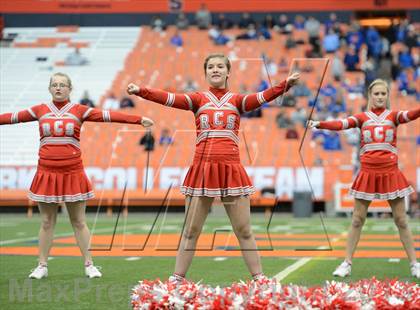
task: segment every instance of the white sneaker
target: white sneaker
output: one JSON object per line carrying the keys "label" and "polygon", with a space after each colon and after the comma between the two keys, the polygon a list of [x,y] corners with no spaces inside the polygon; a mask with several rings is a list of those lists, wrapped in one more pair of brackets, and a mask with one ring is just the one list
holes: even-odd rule
{"label": "white sneaker", "polygon": [[179,285],[183,283],[185,283],[183,282],[187,280],[183,277],[179,275],[175,274],[171,275],[168,279],[168,282],[172,284]]}
{"label": "white sneaker", "polygon": [[411,272],[411,275],[414,277],[419,279],[420,277],[420,262],[416,262],[416,263],[411,264],[410,268]]}
{"label": "white sneaker", "polygon": [[100,267],[97,267],[93,265],[88,265],[90,266],[85,267],[85,273],[87,277],[92,278],[100,278],[102,277],[102,273],[99,271]]}
{"label": "white sneaker", "polygon": [[29,278],[35,279],[39,279],[38,280],[48,276],[48,270],[47,266],[43,265],[38,265],[35,269],[31,270],[31,275],[30,273]]}
{"label": "white sneaker", "polygon": [[253,276],[252,277],[252,281],[255,282],[267,282],[270,280],[262,273],[258,274],[257,274]]}
{"label": "white sneaker", "polygon": [[333,276],[344,277],[351,275],[351,264],[349,264],[346,260],[339,265],[333,273]]}

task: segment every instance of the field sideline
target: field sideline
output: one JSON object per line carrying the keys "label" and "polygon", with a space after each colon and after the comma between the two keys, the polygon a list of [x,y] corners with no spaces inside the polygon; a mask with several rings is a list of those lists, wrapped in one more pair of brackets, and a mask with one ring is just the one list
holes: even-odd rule
{"label": "field sideline", "polygon": [[[27,280],[30,269],[36,266],[36,252],[39,218],[36,213],[30,220],[24,215],[1,215],[0,220],[0,264],[1,268],[0,291],[0,302],[7,309],[54,309],[59,307],[63,309],[128,309],[130,289],[141,279],[166,279],[174,268],[176,249],[176,241],[183,223],[183,214],[170,214],[157,220],[146,245],[145,241],[155,219],[155,215],[134,213],[120,219],[111,251],[95,251],[95,264],[101,266],[104,274],[104,278],[89,280],[83,277],[82,262],[74,245],[71,227],[65,215],[59,215],[52,255],[49,265],[49,278],[39,281]],[[297,219],[281,213],[274,215],[269,229],[273,251],[261,250],[264,271],[268,276],[281,278],[281,283],[292,283],[307,286],[321,285],[327,281],[333,280],[331,273],[339,262],[344,247],[345,235],[350,219],[324,219],[328,235],[327,239],[318,216],[308,219]],[[196,252],[201,256],[195,258],[187,278],[215,286],[226,286],[241,280],[248,280],[249,276],[234,237],[228,230],[230,225],[227,217],[210,214],[198,246],[208,250]],[[415,282],[409,275],[408,265],[392,220],[368,218],[357,253],[373,253],[381,258],[361,257],[354,260],[353,275],[344,281],[350,282],[373,277],[380,279],[395,278],[405,281]],[[97,217],[89,213],[88,224],[93,232],[93,247],[108,247],[114,230],[117,216],[111,218],[101,214]],[[267,225],[268,219],[261,214],[254,214],[253,227],[259,247],[264,250],[268,243]],[[420,255],[420,225],[412,220],[411,225],[417,250]],[[144,245],[145,251],[129,251],[115,257],[114,252],[121,252],[122,247],[136,247]],[[156,251],[156,245],[165,246],[175,248],[170,252]],[[5,254],[12,248],[19,249],[18,255]],[[305,249],[325,249],[321,253],[301,251]],[[218,231],[214,240],[214,248],[210,250],[214,231]],[[332,245],[332,251],[325,251],[329,244],[328,239]],[[280,253],[286,255],[266,255]]]}

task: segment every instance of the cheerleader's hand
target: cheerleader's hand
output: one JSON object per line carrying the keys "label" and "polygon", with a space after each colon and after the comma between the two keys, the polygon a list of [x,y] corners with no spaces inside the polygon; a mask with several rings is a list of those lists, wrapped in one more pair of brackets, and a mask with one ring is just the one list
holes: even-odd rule
{"label": "cheerleader's hand", "polygon": [[286,81],[288,85],[293,86],[297,84],[300,77],[300,74],[297,72],[296,72],[292,74],[287,77]]}
{"label": "cheerleader's hand", "polygon": [[319,121],[309,120],[307,124],[308,127],[311,128],[318,128],[320,124],[320,122]]}
{"label": "cheerleader's hand", "polygon": [[133,83],[131,83],[127,86],[127,90],[126,90],[129,95],[138,94],[140,91],[140,87]]}
{"label": "cheerleader's hand", "polygon": [[153,119],[152,121],[151,119],[146,117],[142,117],[141,124],[143,126],[147,128],[148,127],[150,127],[154,125]]}

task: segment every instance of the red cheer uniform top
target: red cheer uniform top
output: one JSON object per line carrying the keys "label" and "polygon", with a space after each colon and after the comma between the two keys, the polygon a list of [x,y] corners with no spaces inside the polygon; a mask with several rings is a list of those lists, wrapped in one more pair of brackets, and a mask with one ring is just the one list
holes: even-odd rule
{"label": "red cheer uniform top", "polygon": [[101,122],[113,122],[135,124],[141,124],[142,117],[88,107],[83,105],[67,102],[53,102],[40,104],[19,112],[0,114],[0,125],[35,121],[39,121],[40,143],[39,153],[40,163],[44,160],[52,161],[58,161],[63,165],[67,164],[64,161],[71,163],[76,162],[81,159],[80,138],[80,129],[84,121]]}
{"label": "red cheer uniform top", "polygon": [[219,89],[210,87],[207,92],[198,92],[182,94],[176,94],[156,89],[144,88],[142,87],[137,95],[143,98],[166,106],[184,110],[192,111],[195,116],[196,130],[197,135],[196,140],[196,153],[211,155],[221,155],[238,154],[240,115],[260,107],[263,103],[271,101],[282,94],[291,87],[286,86],[286,80],[278,85],[261,92],[247,95],[233,93],[226,89]]}
{"label": "red cheer uniform top", "polygon": [[321,121],[318,128],[322,129],[337,130],[341,130],[358,127],[361,131],[360,152],[360,159],[361,163],[372,163],[398,162],[397,147],[397,125],[412,121],[420,117],[420,107],[409,111],[392,111],[387,109],[379,108],[373,109],[367,112],[360,113],[342,120],[326,121]]}

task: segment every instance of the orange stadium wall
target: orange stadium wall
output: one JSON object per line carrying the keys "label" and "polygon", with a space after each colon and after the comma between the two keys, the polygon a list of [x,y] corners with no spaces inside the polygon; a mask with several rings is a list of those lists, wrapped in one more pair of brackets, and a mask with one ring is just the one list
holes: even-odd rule
{"label": "orange stadium wall", "polygon": [[167,13],[176,10],[181,10],[185,12],[193,12],[197,11],[202,3],[205,3],[210,11],[215,12],[277,12],[302,11],[302,9],[309,11],[372,10],[413,10],[420,9],[419,1],[407,0],[347,0],[343,1],[335,0],[285,0],[281,1],[275,0],[262,0],[258,1],[244,0],[202,0],[198,1],[194,0],[15,0],[11,1],[0,1],[0,13],[157,13]]}

